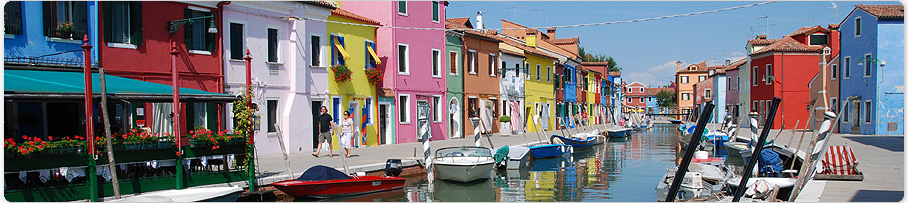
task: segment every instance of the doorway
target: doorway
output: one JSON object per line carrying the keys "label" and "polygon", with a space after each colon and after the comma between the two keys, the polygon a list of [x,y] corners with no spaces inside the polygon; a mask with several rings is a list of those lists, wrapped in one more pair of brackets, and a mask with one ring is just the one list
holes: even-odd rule
{"label": "doorway", "polygon": [[391,133],[389,125],[390,117],[391,113],[389,112],[391,109],[390,104],[386,103],[381,103],[383,104],[379,104],[379,109],[378,113],[379,113],[378,119],[379,129],[379,141],[381,145],[389,144],[394,143],[390,140],[391,136]]}
{"label": "doorway", "polygon": [[319,123],[320,110],[322,105],[322,101],[312,101],[311,106],[312,119],[313,123],[312,132],[312,149],[315,150],[318,148],[318,138],[319,131],[318,127],[319,127],[318,121]]}

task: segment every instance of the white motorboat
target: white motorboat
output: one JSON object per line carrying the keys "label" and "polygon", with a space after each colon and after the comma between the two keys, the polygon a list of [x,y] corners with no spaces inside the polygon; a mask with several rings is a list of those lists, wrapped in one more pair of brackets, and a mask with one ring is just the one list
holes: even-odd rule
{"label": "white motorboat", "polygon": [[[725,181],[732,176],[727,167],[721,165],[717,165],[713,163],[691,163],[678,191],[677,200],[683,200],[692,198],[708,196],[722,191]],[[674,179],[677,167],[668,170],[663,178],[657,185],[656,189],[658,201],[664,201],[668,193],[669,187]]]}
{"label": "white motorboat", "polygon": [[436,151],[436,155],[433,161],[434,170],[436,178],[443,180],[466,182],[483,179],[487,179],[491,178],[492,172],[495,162],[490,149],[485,147],[464,146],[462,147],[452,147],[442,148]]}
{"label": "white motorboat", "polygon": [[506,169],[510,170],[523,168],[529,165],[529,160],[528,162],[530,152],[530,148],[526,146],[516,146],[508,148],[510,149],[508,156],[507,154]]}
{"label": "white motorboat", "polygon": [[235,202],[237,199],[245,190],[237,186],[232,187],[216,187],[194,188],[174,190],[167,190],[150,192],[108,202]]}

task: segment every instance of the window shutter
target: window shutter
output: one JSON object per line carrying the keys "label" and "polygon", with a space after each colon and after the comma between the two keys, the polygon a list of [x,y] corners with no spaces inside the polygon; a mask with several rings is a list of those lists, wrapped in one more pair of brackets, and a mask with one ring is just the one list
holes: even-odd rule
{"label": "window shutter", "polygon": [[[344,47],[346,50],[346,46],[345,42],[344,37],[340,36],[338,36],[338,39],[342,47]],[[338,65],[346,65],[346,62],[343,56],[339,56],[339,61],[342,62]]]}
{"label": "window shutter", "polygon": [[267,61],[270,62],[277,62],[278,58],[278,50],[277,52],[278,47],[277,30],[275,29],[267,29],[268,38],[268,42],[267,46],[268,50],[268,56]]}
{"label": "window shutter", "polygon": [[143,45],[143,37],[142,2],[129,2],[130,8],[130,38],[130,43],[137,45]]}
{"label": "window shutter", "polygon": [[43,9],[44,27],[43,32],[44,30],[44,36],[50,36],[52,31],[53,32],[56,25],[55,20],[53,14],[53,4],[56,2],[45,1],[43,2],[42,3]]}
{"label": "window shutter", "polygon": [[[192,29],[191,24],[187,24],[183,27],[184,35],[184,43],[187,49],[187,50],[191,50],[193,46],[192,43],[193,45]],[[184,19],[192,17],[192,10],[191,10],[187,8],[183,10],[185,11],[185,14]]]}
{"label": "window shutter", "polygon": [[103,38],[104,42],[112,42],[112,23],[113,25],[112,17],[113,13],[111,8],[112,6],[112,2],[108,2],[104,1],[106,2],[101,2],[101,6],[103,18]]}
{"label": "window shutter", "polygon": [[[72,2],[73,4],[72,12],[73,18],[72,17],[73,23],[75,28],[73,34],[74,34],[73,38],[79,40],[83,39],[84,35],[88,34],[88,29],[87,6],[87,2]],[[75,35],[78,34],[78,36]]]}

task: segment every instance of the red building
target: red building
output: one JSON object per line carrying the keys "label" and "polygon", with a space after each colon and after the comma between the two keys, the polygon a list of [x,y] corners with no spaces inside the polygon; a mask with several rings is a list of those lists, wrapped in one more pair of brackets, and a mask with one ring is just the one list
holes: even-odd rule
{"label": "red building", "polygon": [[641,108],[646,107],[646,85],[636,81],[634,81],[624,86],[625,102],[624,100],[623,105],[629,108],[636,108],[640,107]]}
{"label": "red building", "polygon": [[[179,86],[211,92],[224,93],[222,60],[222,33],[227,30],[216,26],[216,31],[208,29],[210,25],[221,25],[210,21],[221,21],[220,7],[225,3],[211,2],[199,2],[187,3],[156,1],[146,2],[101,2],[99,16],[100,22],[99,29],[100,37],[103,41],[100,46],[100,66],[104,68],[107,74],[156,83],[169,85],[173,84],[172,78],[171,55],[172,43],[176,44],[177,57],[175,61],[179,75]],[[223,106],[209,103],[187,103],[182,103],[181,130],[185,133],[199,126],[212,130],[221,129],[220,119]],[[169,107],[171,102],[164,103],[132,103],[132,121],[144,121],[146,126],[155,126],[155,121],[167,122],[160,118],[155,118],[156,109]],[[197,18],[187,24],[175,26],[170,22],[188,18]],[[158,116],[165,111],[157,111]],[[208,16],[215,16],[210,18],[198,18]]]}
{"label": "red building", "polygon": [[713,101],[713,95],[714,97],[713,81],[712,79],[708,79],[699,82],[693,85],[694,91],[694,103],[696,109],[700,104]]}
{"label": "red building", "polygon": [[776,41],[769,45],[750,54],[751,64],[747,71],[751,72],[751,88],[751,110],[759,113],[762,120],[767,113],[773,97],[778,97],[782,99],[773,124],[772,129],[793,128],[797,121],[806,121],[809,117],[808,105],[810,94],[808,85],[811,80],[818,72],[818,66],[823,48],[831,45],[838,46],[838,34],[819,26],[814,27],[805,27]]}

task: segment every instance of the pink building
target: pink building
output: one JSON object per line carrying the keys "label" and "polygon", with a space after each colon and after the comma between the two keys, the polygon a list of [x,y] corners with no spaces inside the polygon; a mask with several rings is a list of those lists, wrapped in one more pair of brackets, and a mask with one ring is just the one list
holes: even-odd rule
{"label": "pink building", "polygon": [[646,85],[636,81],[628,84],[624,87],[624,91],[625,97],[624,106],[629,108],[646,107],[646,100],[645,102],[646,94]]}
{"label": "pink building", "polygon": [[430,108],[429,114],[432,136],[432,140],[443,140],[448,136],[444,121],[447,117],[448,109],[446,103],[446,73],[443,69],[446,57],[445,48],[445,2],[432,1],[348,1],[341,3],[340,8],[365,17],[379,21],[382,25],[398,27],[439,28],[439,30],[394,29],[385,27],[378,28],[376,39],[376,51],[382,62],[377,69],[384,71],[384,79],[378,90],[379,120],[387,120],[380,123],[381,137],[389,143],[387,144],[417,142],[418,106],[427,104]]}

